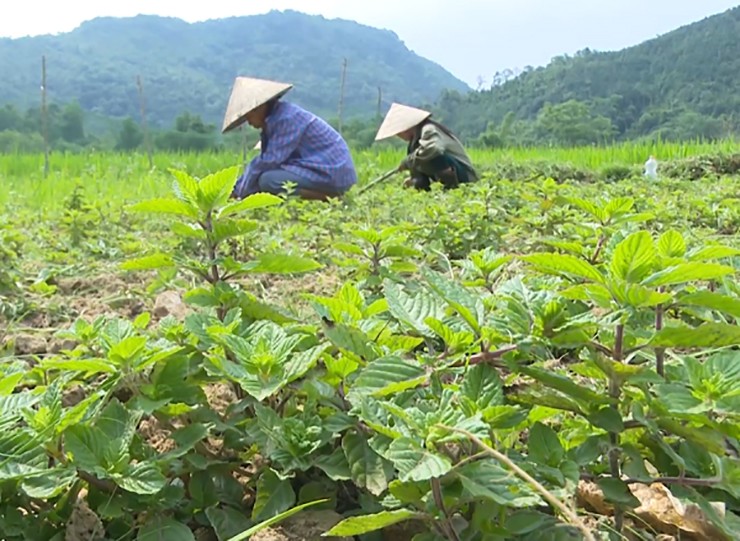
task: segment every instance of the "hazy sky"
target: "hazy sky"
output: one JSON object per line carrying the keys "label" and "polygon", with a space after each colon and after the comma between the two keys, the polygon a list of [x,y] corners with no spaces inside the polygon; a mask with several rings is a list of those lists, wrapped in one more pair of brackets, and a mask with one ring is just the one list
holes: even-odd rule
{"label": "hazy sky", "polygon": [[571,54],[586,47],[596,50],[615,50],[632,45],[740,4],[737,0],[363,0],[209,0],[202,2],[158,0],[79,1],[23,0],[4,10],[0,23],[0,36],[13,37],[70,31],[84,21],[99,16],[130,16],[142,13],[177,17],[190,22],[222,17],[263,13],[272,9],[293,9],[326,17],[351,19],[368,25],[392,30],[415,52],[441,65],[475,88],[480,75],[488,86],[495,71],[547,64],[552,57],[566,53]]}

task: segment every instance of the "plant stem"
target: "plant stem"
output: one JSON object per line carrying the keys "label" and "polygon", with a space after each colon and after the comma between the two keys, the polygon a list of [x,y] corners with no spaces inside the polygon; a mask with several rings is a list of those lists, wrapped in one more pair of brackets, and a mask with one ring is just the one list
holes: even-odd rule
{"label": "plant stem", "polygon": [[[665,348],[659,347],[655,349],[656,363],[656,371],[662,378],[664,375]],[[660,331],[663,327],[664,308],[663,304],[659,304],[656,309],[655,328],[656,331]],[[661,293],[664,288],[660,288]]]}
{"label": "plant stem", "polygon": [[[611,478],[620,479],[620,432],[609,432],[609,436],[611,447],[608,455]],[[613,351],[613,361],[622,363],[623,357],[624,325],[620,323],[616,326],[614,350]],[[609,375],[609,393],[610,397],[618,401],[621,395],[621,391],[619,382],[615,375]],[[623,529],[624,515],[624,511],[618,507],[615,507],[615,528],[620,536]]]}
{"label": "plant stem", "polygon": [[435,503],[439,510],[443,513],[445,517],[443,529],[448,540],[455,541],[461,541],[455,530],[450,518],[449,512],[448,512],[444,503],[440,482],[438,478],[433,478],[431,481],[431,487]]}
{"label": "plant stem", "polygon": [[593,254],[590,259],[590,264],[595,264],[607,239],[603,232],[599,239],[595,250]]}
{"label": "plant stem", "polygon": [[487,454],[503,464],[527,483],[566,518],[568,522],[580,530],[586,541],[597,541],[591,531],[576,514],[535,479],[517,465],[505,455],[489,446],[472,433],[463,429],[455,428],[442,425],[438,425],[439,427],[449,431],[458,433],[463,435],[480,447]]}

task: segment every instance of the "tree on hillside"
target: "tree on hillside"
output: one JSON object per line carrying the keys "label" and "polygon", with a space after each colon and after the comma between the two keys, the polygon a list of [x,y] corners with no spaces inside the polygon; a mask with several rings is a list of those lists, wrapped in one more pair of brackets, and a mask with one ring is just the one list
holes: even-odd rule
{"label": "tree on hillside", "polygon": [[545,104],[537,118],[537,129],[542,135],[544,139],[554,144],[560,144],[568,146],[584,145],[609,142],[615,134],[615,129],[610,119],[600,115],[594,115],[588,104],[575,100],[570,100],[563,103],[555,105],[549,103]]}
{"label": "tree on hillside", "polygon": [[137,148],[142,144],[144,137],[142,132],[139,126],[132,118],[128,117],[123,122],[119,131],[115,147],[116,150],[127,151],[135,150]]}
{"label": "tree on hillside", "polygon": [[156,140],[157,147],[163,150],[186,151],[201,151],[210,149],[215,147],[216,141],[216,126],[212,124],[208,124],[204,123],[200,115],[192,114],[186,111],[177,117],[174,124],[174,130],[168,131],[160,135]]}
{"label": "tree on hillside", "polygon": [[59,120],[59,135],[66,141],[75,144],[84,144],[85,140],[84,125],[84,112],[78,103],[72,103],[65,106],[61,113],[61,117]]}

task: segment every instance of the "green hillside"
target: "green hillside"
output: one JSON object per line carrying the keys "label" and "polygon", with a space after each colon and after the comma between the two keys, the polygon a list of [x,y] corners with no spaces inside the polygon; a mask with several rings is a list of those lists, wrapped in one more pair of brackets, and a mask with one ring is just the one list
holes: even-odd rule
{"label": "green hillside", "polygon": [[445,89],[467,92],[468,86],[439,66],[411,52],[394,33],[361,25],[354,22],[307,15],[291,11],[273,11],[264,15],[219,19],[192,24],[177,19],[152,16],[95,19],[66,34],[0,40],[0,103],[11,103],[20,108],[38,105],[42,54],[47,56],[47,75],[50,100],[61,103],[78,101],[83,110],[113,117],[138,116],[136,77],[142,75],[150,119],[155,127],[169,125],[184,110],[201,115],[205,121],[220,124],[232,82],[238,74],[292,81],[296,86],[290,98],[324,116],[337,116],[341,68],[344,57],[348,60],[345,106],[346,116],[370,116],[377,110],[378,87],[382,88],[384,107],[392,100],[415,102],[436,100]]}
{"label": "green hillside", "polygon": [[721,137],[731,133],[740,133],[740,6],[618,52],[581,51],[574,57],[557,57],[546,67],[525,70],[522,74],[485,91],[462,94],[450,91],[435,107],[438,115],[469,139],[488,130],[489,140],[554,141],[569,141],[575,144],[595,142],[601,139],[631,139],[649,135],[672,138],[703,137]]}

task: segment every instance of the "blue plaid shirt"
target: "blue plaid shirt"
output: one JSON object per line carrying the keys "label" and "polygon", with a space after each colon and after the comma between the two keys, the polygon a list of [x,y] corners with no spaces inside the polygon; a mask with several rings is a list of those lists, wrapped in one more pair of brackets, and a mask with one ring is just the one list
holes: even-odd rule
{"label": "blue plaid shirt", "polygon": [[357,182],[357,176],[349,148],[341,135],[322,119],[294,104],[287,102],[277,101],[266,119],[261,135],[261,153],[253,159],[235,185],[234,196],[245,197],[258,191],[258,179],[261,174],[269,170],[281,169],[291,172],[302,178],[333,187],[335,191],[344,191]]}

